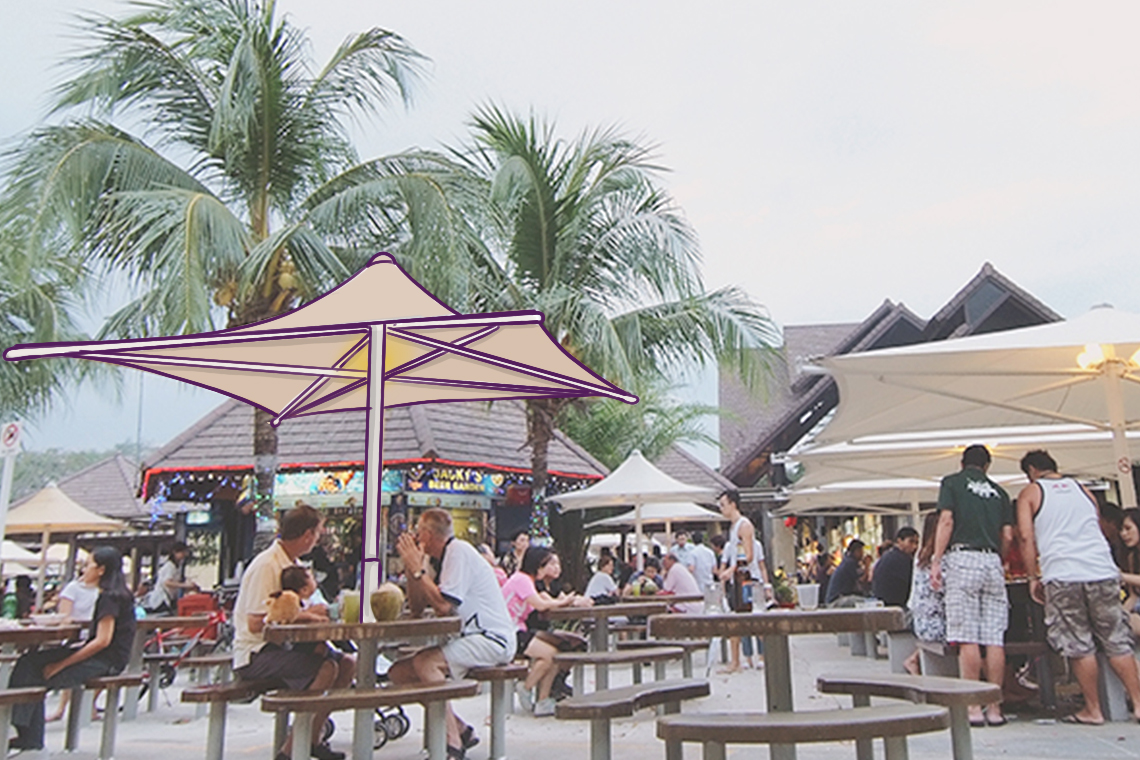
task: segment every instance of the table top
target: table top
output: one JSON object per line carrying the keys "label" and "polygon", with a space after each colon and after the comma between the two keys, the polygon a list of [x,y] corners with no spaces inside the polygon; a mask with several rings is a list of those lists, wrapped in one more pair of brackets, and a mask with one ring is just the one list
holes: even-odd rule
{"label": "table top", "polygon": [[652,601],[586,606],[580,607],[570,606],[551,609],[541,613],[541,617],[548,620],[587,619],[595,619],[619,616],[642,616],[666,613],[671,602],[654,597]]}
{"label": "table top", "polygon": [[789,635],[815,633],[833,633],[905,629],[904,611],[897,607],[834,609],[811,611],[775,611],[758,613],[703,615],[655,615],[649,619],[649,631],[654,638],[703,638],[712,636]]}
{"label": "table top", "polygon": [[395,621],[362,623],[342,622],[295,624],[286,625],[270,624],[264,630],[264,637],[267,642],[274,643],[295,642],[383,640],[400,640],[434,636],[457,634],[462,630],[462,620],[458,617],[441,617],[443,618],[400,619]]}
{"label": "table top", "polygon": [[622,597],[624,603],[637,603],[637,604],[666,602],[670,604],[699,602],[703,602],[705,598],[703,594],[659,594],[655,595]]}
{"label": "table top", "polygon": [[0,644],[11,644],[28,646],[68,640],[76,637],[90,626],[77,623],[71,623],[57,626],[28,626],[0,628]]}
{"label": "table top", "polygon": [[191,628],[199,628],[209,624],[209,617],[205,615],[197,615],[195,616],[163,616],[145,617],[136,621],[136,631],[146,631],[165,630],[184,627]]}

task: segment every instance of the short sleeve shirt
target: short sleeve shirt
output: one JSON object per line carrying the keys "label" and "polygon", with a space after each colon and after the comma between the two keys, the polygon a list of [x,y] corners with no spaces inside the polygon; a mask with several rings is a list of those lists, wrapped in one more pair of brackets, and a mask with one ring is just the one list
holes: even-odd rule
{"label": "short sleeve shirt", "polygon": [[[678,560],[665,575],[663,589],[665,593],[685,596],[694,595],[702,593],[694,577],[682,563]],[[675,605],[682,613],[697,614],[703,610],[703,602],[686,602]]]}
{"label": "short sleeve shirt", "polygon": [[531,596],[537,594],[534,579],[522,572],[515,572],[506,582],[501,589],[510,617],[518,630],[526,630],[526,620],[533,608],[527,601]]}
{"label": "short sleeve shirt", "polygon": [[619,590],[616,583],[611,575],[599,570],[594,573],[589,582],[586,589],[585,596],[592,598],[598,596],[608,596],[617,594]]}
{"label": "short sleeve shirt", "polygon": [[106,662],[114,672],[120,672],[128,663],[135,633],[136,623],[133,599],[127,594],[100,593],[95,605],[89,639],[95,638],[99,621],[108,616],[114,618],[114,628],[111,642],[105,649],[97,653],[94,657]]}
{"label": "short sleeve shirt", "polygon": [[66,585],[60,594],[60,598],[70,600],[72,604],[71,619],[84,622],[92,620],[96,604],[100,591],[99,586],[88,586],[77,580],[73,580]]}
{"label": "short sleeve shirt", "polygon": [[694,547],[694,563],[695,569],[693,574],[697,582],[702,588],[706,587],[714,582],[714,572],[716,568],[717,560],[715,552],[707,546],[702,544]]}
{"label": "short sleeve shirt", "polygon": [[954,523],[950,545],[963,545],[978,549],[1001,550],[1001,534],[1003,526],[1013,524],[1013,511],[1011,499],[1006,491],[977,468],[967,467],[958,472],[944,477],[941,483],[938,504],[938,509],[952,512]]}
{"label": "short sleeve shirt", "polygon": [[275,541],[253,559],[243,574],[233,616],[235,632],[233,666],[235,670],[249,664],[252,654],[260,650],[265,644],[263,634],[250,632],[248,621],[250,614],[265,614],[272,594],[281,590],[281,572],[284,568],[297,564],[282,547],[279,540]]}
{"label": "short sleeve shirt", "polygon": [[462,620],[462,636],[483,635],[507,647],[513,647],[516,640],[516,627],[509,614],[503,592],[490,566],[469,542],[453,538],[446,546],[440,568],[438,583],[441,594],[456,607],[456,613]]}

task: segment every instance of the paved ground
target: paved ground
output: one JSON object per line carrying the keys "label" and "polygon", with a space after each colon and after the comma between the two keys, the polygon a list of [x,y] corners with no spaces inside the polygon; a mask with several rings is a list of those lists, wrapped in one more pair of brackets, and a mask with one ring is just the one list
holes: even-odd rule
{"label": "paved ground", "polygon": [[[1071,726],[1043,720],[1039,714],[1016,715],[1006,727],[973,730],[975,757],[1007,760],[1140,758],[1140,726],[1120,723],[1097,727]],[[177,685],[168,693],[173,704],[120,727],[117,760],[189,760],[204,756],[206,720],[193,720],[193,707],[177,703]],[[887,672],[887,662],[855,658],[836,645],[834,635],[792,637],[793,670],[797,711],[850,707],[850,699],[817,694],[813,687],[816,675],[825,672]],[[516,715],[508,718],[508,749],[511,757],[588,758],[588,723]],[[231,707],[227,733],[226,758],[270,760],[272,719],[254,704]],[[763,710],[764,704],[763,672],[749,671],[730,676],[716,674],[714,666],[711,697],[690,704],[685,710]],[[622,758],[663,757],[663,746],[655,737],[653,712],[644,710],[633,718],[613,722],[614,754]],[[375,753],[376,760],[420,760],[422,709],[409,708],[413,730]],[[949,732],[912,737],[909,750],[914,760],[950,758]],[[800,745],[797,757],[807,760],[819,758],[854,757],[854,745]],[[481,696],[456,703],[461,716],[480,727],[488,715],[489,696]],[[80,752],[66,756],[78,760],[95,757],[101,724],[96,723],[84,731]],[[62,754],[63,726],[49,724],[46,753],[21,753],[23,759]],[[348,712],[335,716],[339,727],[331,743],[338,749],[349,750],[351,718]],[[767,758],[764,747],[729,747],[730,758]],[[486,760],[488,740],[483,728],[484,742],[467,755],[474,760]],[[611,672],[611,684],[615,686],[628,682],[629,672]],[[685,758],[700,758],[698,745],[686,745]],[[697,656],[698,671],[703,667],[703,657]],[[876,744],[877,758],[882,748]]]}

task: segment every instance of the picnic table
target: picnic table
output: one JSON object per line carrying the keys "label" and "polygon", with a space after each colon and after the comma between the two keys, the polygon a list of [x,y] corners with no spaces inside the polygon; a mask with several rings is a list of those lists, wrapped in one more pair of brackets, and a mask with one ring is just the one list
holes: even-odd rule
{"label": "picnic table", "polygon": [[[0,653],[13,655],[19,651],[36,647],[50,643],[64,642],[75,638],[89,626],[69,622],[55,626],[19,625],[8,625],[0,628]],[[12,663],[6,658],[0,664],[0,687],[7,685]]]}
{"label": "picnic table", "polygon": [[[270,643],[303,642],[352,641],[358,646],[356,685],[357,689],[371,689],[376,687],[376,661],[381,642],[414,643],[458,634],[462,629],[462,620],[458,617],[403,619],[394,621],[361,623],[353,622],[338,622],[280,625],[268,625],[264,630],[264,640]],[[373,711],[369,709],[354,710],[353,757],[357,760],[371,759],[373,751]]]}
{"label": "picnic table", "polygon": [[607,651],[609,647],[609,618],[614,617],[643,616],[665,614],[668,610],[669,603],[656,597],[649,597],[646,601],[626,602],[611,605],[575,606],[560,607],[542,612],[541,617],[548,621],[571,620],[594,620],[594,627],[591,637],[591,650],[600,652]]}
{"label": "picnic table", "polygon": [[[787,611],[756,613],[735,613],[711,615],[655,615],[649,618],[649,631],[652,636],[662,638],[697,638],[762,636],[764,645],[767,706],[768,712],[794,712],[789,637],[797,634],[843,633],[901,629],[905,627],[903,609],[895,607],[835,609],[811,611]],[[772,744],[771,757],[775,760],[795,760],[795,745]]]}

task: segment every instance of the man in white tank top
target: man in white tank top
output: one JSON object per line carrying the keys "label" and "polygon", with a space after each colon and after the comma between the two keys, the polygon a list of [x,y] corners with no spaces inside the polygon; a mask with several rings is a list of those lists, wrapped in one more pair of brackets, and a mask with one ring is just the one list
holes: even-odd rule
{"label": "man in white tank top", "polygon": [[1084,709],[1063,719],[1067,722],[1095,725],[1104,723],[1097,686],[1098,670],[1096,652],[1099,645],[1131,697],[1135,717],[1140,721],[1140,678],[1131,645],[1131,633],[1119,603],[1120,574],[1099,524],[1099,512],[1094,496],[1074,479],[1059,475],[1055,460],[1044,450],[1035,450],[1022,457],[1021,468],[1031,482],[1017,497],[1017,521],[1032,597],[1044,605],[1048,643],[1070,660],[1085,701]]}

